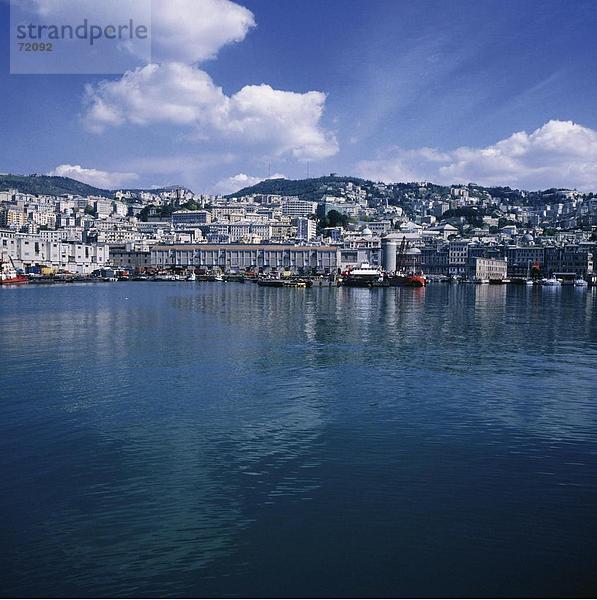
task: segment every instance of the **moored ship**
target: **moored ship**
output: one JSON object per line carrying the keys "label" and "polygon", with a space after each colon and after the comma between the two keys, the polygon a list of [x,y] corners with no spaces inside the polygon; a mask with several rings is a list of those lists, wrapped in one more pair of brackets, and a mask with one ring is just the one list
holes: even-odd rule
{"label": "moored ship", "polygon": [[371,266],[368,262],[363,262],[360,266],[352,269],[342,274],[342,283],[344,286],[355,287],[380,287],[385,285],[383,272],[377,267]]}
{"label": "moored ship", "polygon": [[400,248],[396,251],[395,260],[393,255],[387,263],[387,272],[385,280],[389,286],[396,287],[423,287],[427,285],[427,280],[424,275],[421,268],[421,251],[415,247],[411,247],[404,236],[401,243]]}
{"label": "moored ship", "polygon": [[9,256],[7,261],[2,257],[0,255],[0,285],[11,285],[28,283],[28,278],[24,275],[18,273],[10,256]]}
{"label": "moored ship", "polygon": [[408,274],[399,272],[394,274],[388,275],[387,280],[389,285],[399,287],[397,286],[414,287],[423,287],[427,285],[427,281],[426,277],[422,274]]}

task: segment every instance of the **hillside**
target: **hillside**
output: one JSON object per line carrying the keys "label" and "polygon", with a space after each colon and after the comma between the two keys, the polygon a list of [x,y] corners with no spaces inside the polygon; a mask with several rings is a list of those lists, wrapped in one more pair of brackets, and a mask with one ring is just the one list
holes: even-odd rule
{"label": "hillside", "polygon": [[244,188],[233,194],[229,194],[227,197],[231,197],[254,194],[274,194],[292,196],[298,196],[302,199],[309,200],[318,200],[329,186],[331,192],[334,187],[339,187],[347,183],[351,183],[365,187],[369,185],[374,186],[373,182],[368,181],[355,177],[330,175],[321,177],[297,180],[279,179],[268,179],[252,186]]}
{"label": "hillside", "polygon": [[[244,188],[233,194],[228,194],[228,198],[254,194],[275,194],[285,196],[298,196],[301,200],[319,201],[324,194],[343,196],[348,182],[357,185],[366,191],[368,197],[407,207],[415,199],[435,200],[449,197],[451,186],[440,185],[427,182],[391,183],[385,184],[348,176],[333,175],[316,178],[298,180],[276,179],[265,180],[252,186]],[[467,188],[471,197],[490,197],[499,198],[517,205],[533,205],[555,200],[561,193],[561,189],[551,189],[540,191],[526,191],[503,186],[486,186],[470,183],[456,187]]]}
{"label": "hillside", "polygon": [[[66,177],[42,175],[26,175],[0,174],[0,191],[11,189],[17,189],[20,193],[39,195],[60,195],[67,194],[85,196],[91,195],[112,198],[116,190],[107,190],[94,187],[74,179]],[[123,191],[129,191],[134,193],[147,192],[158,194],[162,192],[168,192],[179,188],[185,190],[183,186],[169,186],[164,188],[148,189],[143,188],[137,189],[123,189]]]}
{"label": "hillside", "polygon": [[0,190],[17,189],[22,193],[39,195],[43,194],[52,195],[57,195],[68,194],[86,196],[93,195],[97,196],[112,197],[112,192],[94,187],[70,178],[57,176],[39,175],[27,175],[29,176],[6,174],[0,174]]}
{"label": "hillside", "polygon": [[233,194],[227,195],[228,198],[245,195],[256,194],[276,194],[288,196],[298,196],[301,200],[318,201],[324,195],[337,195],[342,196],[350,183],[365,190],[370,197],[386,200],[391,204],[403,203],[414,197],[430,197],[434,195],[448,195],[450,188],[448,187],[427,183],[423,189],[419,183],[403,183],[383,184],[355,177],[333,175],[299,180],[273,179],[265,180],[255,185],[244,188]]}
{"label": "hillside", "polygon": [[118,188],[118,190],[113,190],[111,193],[118,191],[126,192],[130,192],[136,194],[146,192],[157,194],[179,190],[183,192],[187,192],[194,193],[188,188],[183,186],[177,185],[171,185],[171,186],[156,188]]}

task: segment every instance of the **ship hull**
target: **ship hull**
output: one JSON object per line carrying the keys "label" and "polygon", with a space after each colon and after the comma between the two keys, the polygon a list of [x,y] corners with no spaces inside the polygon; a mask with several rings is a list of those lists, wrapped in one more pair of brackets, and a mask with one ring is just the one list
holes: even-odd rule
{"label": "ship hull", "polygon": [[343,286],[348,287],[370,288],[373,287],[387,287],[386,283],[378,281],[348,281],[344,280],[342,283]]}
{"label": "ship hull", "polygon": [[388,278],[388,282],[390,286],[395,287],[424,287],[427,282],[424,276],[417,275],[395,275]]}
{"label": "ship hull", "polygon": [[0,280],[0,285],[14,285],[27,284],[29,281],[27,277],[23,276],[15,276],[17,277],[13,277]]}

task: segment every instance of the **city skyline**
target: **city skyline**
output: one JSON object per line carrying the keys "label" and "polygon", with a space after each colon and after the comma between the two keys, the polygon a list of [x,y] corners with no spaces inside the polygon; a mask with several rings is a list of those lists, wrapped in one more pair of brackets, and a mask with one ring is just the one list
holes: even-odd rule
{"label": "city skyline", "polygon": [[[592,106],[597,84],[592,76],[595,63],[590,34],[597,20],[592,3],[528,2],[523,7],[513,2],[395,3],[385,2],[328,4],[209,1],[164,3],[153,1],[153,62],[119,75],[9,75],[9,3],[0,1],[0,29],[4,43],[0,106],[4,119],[0,172],[61,174],[104,188],[145,187],[180,184],[198,191],[229,193],[274,174],[296,179],[335,172],[386,181],[427,180],[442,184],[475,182],[482,185],[506,185],[528,189],[563,187],[597,191],[597,122]],[[43,4],[44,10],[64,11],[69,2]]]}

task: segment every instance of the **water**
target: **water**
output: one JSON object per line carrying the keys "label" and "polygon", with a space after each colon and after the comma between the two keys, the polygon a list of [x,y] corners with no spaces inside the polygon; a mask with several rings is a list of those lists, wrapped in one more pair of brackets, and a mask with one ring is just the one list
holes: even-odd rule
{"label": "water", "polygon": [[0,595],[62,596],[513,596],[595,595],[597,589],[597,290],[435,284],[425,289],[275,289],[246,284],[128,283],[0,289],[0,550]]}

